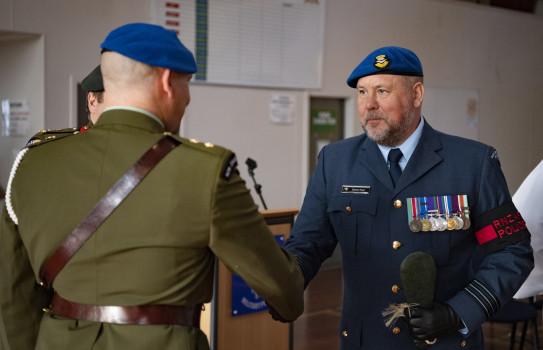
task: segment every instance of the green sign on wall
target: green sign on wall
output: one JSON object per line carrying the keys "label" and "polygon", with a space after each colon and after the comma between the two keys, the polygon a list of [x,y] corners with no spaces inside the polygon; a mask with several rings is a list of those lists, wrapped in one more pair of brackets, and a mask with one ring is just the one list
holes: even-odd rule
{"label": "green sign on wall", "polygon": [[336,132],[337,128],[337,122],[338,118],[337,115],[337,111],[326,109],[312,109],[311,112],[311,133],[332,133]]}

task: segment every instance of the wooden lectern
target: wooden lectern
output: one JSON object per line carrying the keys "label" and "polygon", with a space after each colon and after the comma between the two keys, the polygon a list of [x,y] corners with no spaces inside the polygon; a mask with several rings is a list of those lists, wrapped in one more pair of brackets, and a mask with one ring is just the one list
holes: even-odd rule
{"label": "wooden lectern", "polygon": [[[273,320],[267,310],[235,317],[232,316],[232,273],[220,262],[216,261],[213,300],[206,305],[200,322],[202,331],[207,335],[212,350],[292,350],[292,325],[279,322]],[[294,216],[298,213],[298,209],[282,209],[278,210],[267,210],[261,211],[273,235],[283,235],[287,239],[294,221]]]}

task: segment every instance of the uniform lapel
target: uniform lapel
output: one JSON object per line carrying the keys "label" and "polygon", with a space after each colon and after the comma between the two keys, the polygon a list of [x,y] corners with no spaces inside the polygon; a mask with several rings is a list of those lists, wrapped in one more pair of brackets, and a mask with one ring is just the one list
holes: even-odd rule
{"label": "uniform lapel", "polygon": [[442,146],[435,130],[426,122],[425,123],[421,137],[406,167],[403,172],[398,184],[394,191],[394,195],[395,195],[418,179],[443,160],[441,156],[436,152],[442,148]]}
{"label": "uniform lapel", "polygon": [[360,162],[387,188],[392,191],[394,188],[386,163],[376,143],[366,138],[361,147],[361,153]]}

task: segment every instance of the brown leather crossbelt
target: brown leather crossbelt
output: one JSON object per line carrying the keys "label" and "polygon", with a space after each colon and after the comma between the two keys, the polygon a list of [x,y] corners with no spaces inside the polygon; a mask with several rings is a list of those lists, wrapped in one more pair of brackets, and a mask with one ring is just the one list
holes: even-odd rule
{"label": "brown leather crossbelt", "polygon": [[186,306],[162,305],[120,306],[102,306],[76,303],[64,299],[55,293],[53,297],[49,311],[54,314],[62,317],[99,322],[118,324],[132,324],[141,325],[166,324],[190,326],[199,328],[200,324],[200,316],[202,304]]}
{"label": "brown leather crossbelt", "polygon": [[53,280],[71,258],[118,206],[156,165],[172,150],[181,143],[168,133],[154,145],[145,153],[137,161],[122,178],[118,180],[115,184],[94,207],[87,215],[62,243],[43,265],[40,271],[40,276],[41,284],[47,288],[52,289]]}

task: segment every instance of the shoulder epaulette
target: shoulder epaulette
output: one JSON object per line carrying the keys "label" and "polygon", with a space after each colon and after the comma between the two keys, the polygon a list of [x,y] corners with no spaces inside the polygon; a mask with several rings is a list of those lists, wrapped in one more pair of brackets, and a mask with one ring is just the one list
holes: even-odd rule
{"label": "shoulder epaulette", "polygon": [[81,131],[77,128],[67,128],[63,129],[48,129],[40,131],[30,138],[26,145],[27,148],[33,147],[39,145],[55,140],[56,140],[72,135],[79,133]]}
{"label": "shoulder epaulette", "polygon": [[229,180],[234,171],[236,171],[237,163],[237,159],[234,153],[220,146],[217,146],[211,143],[207,142],[199,142],[198,140],[190,138],[192,139],[186,139],[183,141],[189,141],[183,144],[187,144],[197,149],[199,149],[215,154],[221,158],[226,152],[230,154],[221,172],[221,177],[226,180]]}
{"label": "shoulder epaulette", "polygon": [[220,153],[224,152],[225,149],[223,147],[217,146],[209,142],[202,142],[197,140],[193,138],[188,139],[182,138],[180,138],[185,145],[189,145],[194,148],[204,150],[206,150],[212,153],[216,153],[220,154]]}

